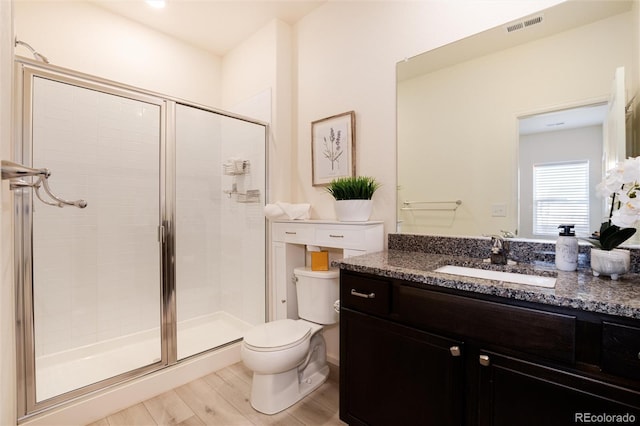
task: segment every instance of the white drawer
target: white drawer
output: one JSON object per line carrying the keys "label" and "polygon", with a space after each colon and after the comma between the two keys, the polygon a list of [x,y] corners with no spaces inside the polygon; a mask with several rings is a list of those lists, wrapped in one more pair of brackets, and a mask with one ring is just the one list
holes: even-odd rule
{"label": "white drawer", "polygon": [[314,237],[314,231],[313,227],[305,226],[305,224],[285,223],[277,223],[273,225],[273,241],[280,241],[289,243],[312,244]]}
{"label": "white drawer", "polygon": [[366,234],[364,229],[329,228],[322,228],[316,230],[315,240],[317,245],[322,246],[341,248],[357,248],[365,246],[366,242]]}

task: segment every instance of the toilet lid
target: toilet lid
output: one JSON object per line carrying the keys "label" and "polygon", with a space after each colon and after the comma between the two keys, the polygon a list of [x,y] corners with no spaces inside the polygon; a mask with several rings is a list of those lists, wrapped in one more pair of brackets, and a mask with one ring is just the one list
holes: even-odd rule
{"label": "toilet lid", "polygon": [[244,342],[249,345],[256,348],[271,349],[283,349],[286,347],[294,346],[309,336],[312,328],[305,322],[288,319],[281,320],[270,322],[257,326],[247,332],[244,337]]}

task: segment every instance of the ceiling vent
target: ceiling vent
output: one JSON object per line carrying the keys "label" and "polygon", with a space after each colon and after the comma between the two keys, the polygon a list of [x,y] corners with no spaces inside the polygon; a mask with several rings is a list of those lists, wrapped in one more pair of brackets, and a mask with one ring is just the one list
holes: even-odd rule
{"label": "ceiling vent", "polygon": [[531,16],[517,21],[512,22],[506,25],[505,26],[506,32],[510,33],[522,30],[535,25],[543,23],[544,17],[541,13],[540,15]]}

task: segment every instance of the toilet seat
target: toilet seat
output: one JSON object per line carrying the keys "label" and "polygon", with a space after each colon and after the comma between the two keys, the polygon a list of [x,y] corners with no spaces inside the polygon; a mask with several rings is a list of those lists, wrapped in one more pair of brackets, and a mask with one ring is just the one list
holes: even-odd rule
{"label": "toilet seat", "polygon": [[311,326],[306,322],[289,319],[282,319],[257,326],[248,331],[244,337],[244,344],[250,349],[255,351],[266,352],[285,350],[298,345],[310,337],[311,333]]}

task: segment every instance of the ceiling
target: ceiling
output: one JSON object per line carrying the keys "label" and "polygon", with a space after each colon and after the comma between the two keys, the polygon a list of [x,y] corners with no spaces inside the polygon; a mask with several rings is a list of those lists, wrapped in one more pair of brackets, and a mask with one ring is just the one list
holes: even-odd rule
{"label": "ceiling", "polygon": [[539,114],[519,119],[519,133],[522,135],[552,131],[565,130],[589,126],[602,125],[606,118],[609,106],[605,103],[595,105],[573,108],[547,113]]}
{"label": "ceiling", "polygon": [[158,9],[152,8],[142,0],[89,0],[94,4],[111,12],[132,20],[217,55],[222,56],[255,33],[272,20],[276,18],[292,25],[326,1],[296,0],[277,1],[265,0],[167,0],[166,8]]}

